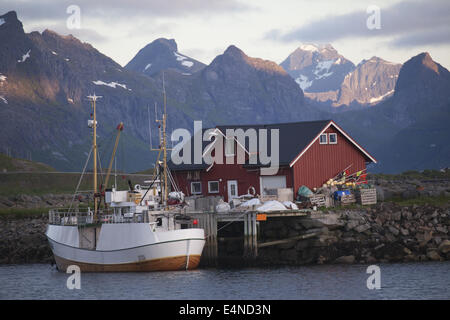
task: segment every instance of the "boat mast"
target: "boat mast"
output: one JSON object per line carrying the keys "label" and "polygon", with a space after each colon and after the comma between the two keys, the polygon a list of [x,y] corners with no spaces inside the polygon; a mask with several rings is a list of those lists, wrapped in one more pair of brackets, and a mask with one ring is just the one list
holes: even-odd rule
{"label": "boat mast", "polygon": [[166,208],[167,206],[168,193],[167,174],[167,158],[166,137],[166,116],[167,118],[166,111],[166,96],[164,78],[164,72],[163,75],[163,86],[164,104],[163,125],[163,154],[164,184],[164,204]]}
{"label": "boat mast", "polygon": [[97,201],[97,151],[96,130],[97,125],[96,116],[96,100],[102,97],[100,96],[96,96],[94,92],[94,95],[87,96],[89,97],[87,98],[91,101],[91,105],[93,109],[93,121],[92,125],[93,129],[93,151],[94,155],[93,160],[93,170],[94,170],[93,174],[94,180],[93,178],[94,190],[94,221],[98,220],[97,219],[98,204]]}
{"label": "boat mast", "polygon": [[167,211],[168,189],[168,179],[167,156],[167,151],[172,149],[167,149],[167,137],[166,132],[167,118],[166,97],[165,84],[164,71],[163,73],[163,100],[164,106],[162,118],[161,120],[157,119],[156,104],[155,105],[155,114],[156,122],[159,123],[159,148],[155,149],[151,148],[152,151],[159,151],[156,164],[155,169],[160,165],[159,158],[162,150],[163,156],[162,166],[163,172],[159,174],[160,178],[164,180],[164,183],[161,182],[160,185],[164,190],[162,192],[162,203]]}

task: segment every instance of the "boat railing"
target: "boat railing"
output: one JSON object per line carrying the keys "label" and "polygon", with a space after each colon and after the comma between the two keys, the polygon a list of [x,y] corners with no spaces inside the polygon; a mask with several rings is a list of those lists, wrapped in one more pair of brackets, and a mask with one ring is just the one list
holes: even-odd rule
{"label": "boat railing", "polygon": [[108,210],[98,212],[96,216],[94,215],[94,211],[89,209],[62,209],[53,209],[49,210],[49,224],[57,225],[72,226],[95,224],[99,223],[102,224],[129,223],[149,223],[149,218],[147,212],[139,213],[118,213]]}

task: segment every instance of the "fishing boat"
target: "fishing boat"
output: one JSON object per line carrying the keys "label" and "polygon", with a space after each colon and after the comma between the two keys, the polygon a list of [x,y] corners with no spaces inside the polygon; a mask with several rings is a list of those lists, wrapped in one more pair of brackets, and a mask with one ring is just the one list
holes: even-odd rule
{"label": "fishing boat", "polygon": [[[117,183],[108,189],[108,181],[111,171],[112,162],[123,125],[118,127],[119,131],[104,186],[98,186],[97,171],[96,101],[101,97],[94,95],[88,96],[91,102],[93,119],[88,120],[88,125],[93,131],[92,147],[82,174],[84,174],[91,154],[93,154],[93,186],[94,206],[82,209],[71,206],[67,209],[53,209],[49,211],[49,222],[46,233],[58,270],[65,272],[70,265],[77,265],[82,272],[108,272],[186,270],[196,269],[199,264],[205,241],[204,230],[196,227],[197,221],[183,214],[179,203],[183,201],[183,194],[177,190],[167,164],[166,131],[166,106],[164,93],[164,112],[161,120],[155,120],[159,122],[160,144],[157,161],[151,180],[147,181],[148,185],[142,186],[138,185],[132,186],[129,180],[129,190],[117,190]],[[162,161],[158,160],[162,152],[163,157]]]}

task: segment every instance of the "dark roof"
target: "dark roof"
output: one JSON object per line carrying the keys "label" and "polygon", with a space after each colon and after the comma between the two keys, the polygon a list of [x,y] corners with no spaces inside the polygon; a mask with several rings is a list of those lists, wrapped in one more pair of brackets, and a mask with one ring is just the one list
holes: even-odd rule
{"label": "dark roof", "polygon": [[[253,128],[257,130],[262,129],[267,129],[268,153],[270,155],[271,146],[270,129],[279,129],[279,165],[288,165],[324,128],[332,120],[322,120],[320,121],[297,122],[289,123],[259,125],[231,126],[217,126],[225,135],[227,129],[235,129],[242,128],[244,131],[249,128]],[[248,145],[245,145],[246,149],[248,150]]]}
{"label": "dark roof", "polygon": [[[303,149],[307,147],[314,138],[329,124],[331,120],[321,120],[319,121],[297,122],[289,123],[254,125],[224,125],[216,127],[226,136],[226,129],[243,129],[244,131],[250,128],[257,130],[262,129],[267,129],[268,151],[270,157],[271,143],[270,129],[279,129],[279,165],[288,165]],[[175,165],[169,161],[169,166],[171,170],[199,170],[207,168],[208,164],[187,164]],[[202,151],[211,142],[208,141],[203,143]],[[191,143],[191,154],[193,159],[193,143]],[[248,151],[248,139],[246,139],[246,148]],[[261,165],[258,157],[257,166],[261,166]],[[250,164],[247,166],[256,166]]]}

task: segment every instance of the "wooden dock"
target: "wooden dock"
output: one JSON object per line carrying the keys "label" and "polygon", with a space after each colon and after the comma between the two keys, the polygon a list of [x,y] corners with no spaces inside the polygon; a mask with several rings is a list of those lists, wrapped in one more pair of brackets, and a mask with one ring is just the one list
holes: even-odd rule
{"label": "wooden dock", "polygon": [[[188,215],[198,220],[198,226],[205,230],[206,241],[202,256],[202,264],[208,266],[217,266],[219,257],[218,242],[218,233],[220,229],[225,228],[230,225],[237,222],[243,223],[243,253],[242,260],[252,260],[257,258],[258,254],[258,247],[262,247],[279,244],[278,242],[270,243],[258,243],[258,232],[260,222],[270,223],[270,218],[289,217],[302,217],[310,215],[310,210],[304,210],[291,210],[261,213],[253,211],[245,212],[220,213],[204,212],[188,213]],[[291,241],[296,239],[283,239],[279,241]],[[218,230],[219,223],[224,225]],[[222,238],[220,240],[227,239]]]}

